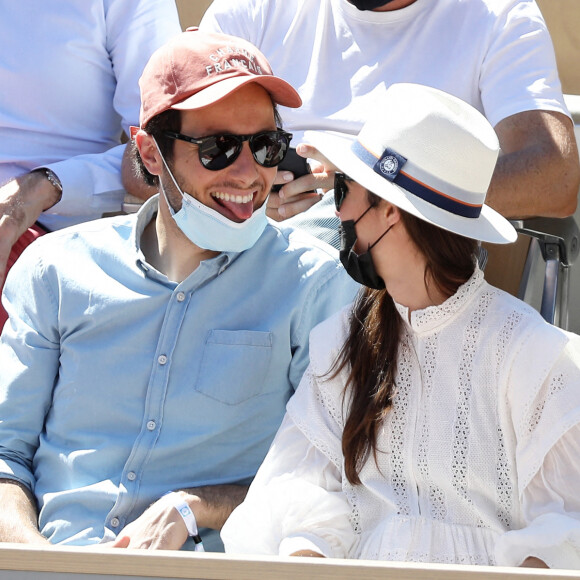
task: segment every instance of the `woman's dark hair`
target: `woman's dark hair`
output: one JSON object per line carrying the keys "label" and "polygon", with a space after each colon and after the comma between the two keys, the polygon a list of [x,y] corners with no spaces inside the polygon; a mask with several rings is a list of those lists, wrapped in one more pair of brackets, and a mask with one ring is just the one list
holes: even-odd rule
{"label": "woman's dark hair", "polygon": [[[349,323],[349,334],[330,372],[330,378],[336,377],[343,369],[348,369],[348,374],[343,397],[350,404],[342,438],[342,450],[345,460],[345,472],[348,480],[353,484],[360,484],[360,470],[371,452],[377,462],[377,434],[380,426],[392,404],[395,388],[396,366],[401,334],[401,319],[387,290],[376,290],[365,288],[360,291],[354,304]],[[469,279],[474,271],[478,246],[476,241],[449,232],[401,211],[401,220],[409,235],[426,260],[424,279],[428,289],[434,287],[447,296],[454,294],[458,287]],[[377,196],[369,192],[369,202],[375,205]]]}
{"label": "woman's dark hair", "polygon": [[[144,130],[154,137],[162,154],[167,162],[173,161],[173,154],[174,140],[165,136],[164,132],[167,131],[180,133],[181,129],[181,114],[179,110],[169,109],[150,119]],[[135,175],[144,180],[147,185],[155,186],[159,183],[158,176],[151,174],[146,168],[142,160],[138,149],[134,141],[129,141],[127,145],[130,149],[129,156],[131,160],[131,164]],[[276,104],[272,101],[275,122],[277,127],[282,127],[282,120],[278,110]]]}

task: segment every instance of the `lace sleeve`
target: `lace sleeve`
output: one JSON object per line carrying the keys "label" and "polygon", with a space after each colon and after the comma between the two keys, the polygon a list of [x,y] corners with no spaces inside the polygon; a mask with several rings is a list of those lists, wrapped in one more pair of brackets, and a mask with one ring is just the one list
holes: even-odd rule
{"label": "lace sleeve", "polygon": [[521,499],[523,527],[504,534],[496,544],[496,562],[501,565],[518,565],[529,556],[540,558],[550,567],[580,569],[580,498],[577,491],[580,476],[580,337],[551,328],[550,340],[540,333],[525,343],[524,355],[512,370],[513,382],[511,386],[510,403],[515,434],[519,495]]}
{"label": "lace sleeve", "polygon": [[516,448],[518,483],[520,496],[541,467],[547,455],[557,442],[574,426],[580,423],[580,341],[580,337],[553,327],[534,327],[532,332],[522,344],[519,352],[512,364],[509,373],[507,402],[516,439]]}
{"label": "lace sleeve", "polygon": [[528,525],[521,529],[508,532],[498,541],[497,550],[498,564],[507,565],[518,565],[530,555],[541,559],[552,568],[580,569],[580,497],[577,492],[580,475],[580,425],[575,425],[555,444],[545,458],[541,468],[523,492],[522,502],[523,516]]}

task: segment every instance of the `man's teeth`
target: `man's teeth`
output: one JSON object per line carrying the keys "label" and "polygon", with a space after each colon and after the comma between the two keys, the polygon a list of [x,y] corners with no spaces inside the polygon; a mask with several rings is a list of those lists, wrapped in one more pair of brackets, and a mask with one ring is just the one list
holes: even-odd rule
{"label": "man's teeth", "polygon": [[221,192],[212,193],[212,196],[219,199],[223,201],[229,202],[240,203],[240,204],[250,202],[253,198],[253,194],[239,195],[235,195]]}

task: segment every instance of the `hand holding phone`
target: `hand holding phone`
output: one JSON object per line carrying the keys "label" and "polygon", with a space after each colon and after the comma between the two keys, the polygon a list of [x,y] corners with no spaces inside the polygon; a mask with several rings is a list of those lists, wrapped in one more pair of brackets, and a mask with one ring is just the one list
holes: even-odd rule
{"label": "hand holding phone", "polygon": [[[283,161],[278,166],[278,170],[282,170],[291,171],[296,179],[311,172],[307,159],[298,155],[294,148],[290,148]],[[282,184],[272,185],[272,191],[277,192],[282,188]]]}
{"label": "hand holding phone", "polygon": [[[337,169],[313,147],[302,142],[298,147],[305,154],[304,158],[291,148],[284,161],[277,167],[283,171],[290,171],[295,177],[279,185],[273,186],[272,191],[268,198],[266,213],[269,218],[278,221],[282,221],[306,211],[321,200],[320,191],[325,191],[332,188],[334,180],[334,173],[327,175],[327,170],[333,172]],[[313,162],[313,166],[307,163],[306,158]],[[278,174],[277,181],[282,181],[282,177]]]}

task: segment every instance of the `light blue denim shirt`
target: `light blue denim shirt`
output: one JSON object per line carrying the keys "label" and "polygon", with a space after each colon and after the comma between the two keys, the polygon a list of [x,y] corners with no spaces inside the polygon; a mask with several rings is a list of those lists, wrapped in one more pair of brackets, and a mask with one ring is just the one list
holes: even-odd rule
{"label": "light blue denim shirt", "polygon": [[39,503],[39,530],[54,543],[82,545],[110,539],[164,493],[182,488],[227,483],[248,483],[256,472],[283,417],[285,406],[308,364],[308,334],[316,324],[353,299],[357,286],[344,271],[334,249],[297,230],[270,224],[254,247],[242,253],[224,253],[204,262],[182,283],[174,283],[147,263],[139,247],[141,234],[158,209],[156,197],[147,202],[138,214],[94,221],[45,236],[29,247],[9,273],[3,302],[10,316],[0,340],[0,476],[16,479],[34,491]]}

